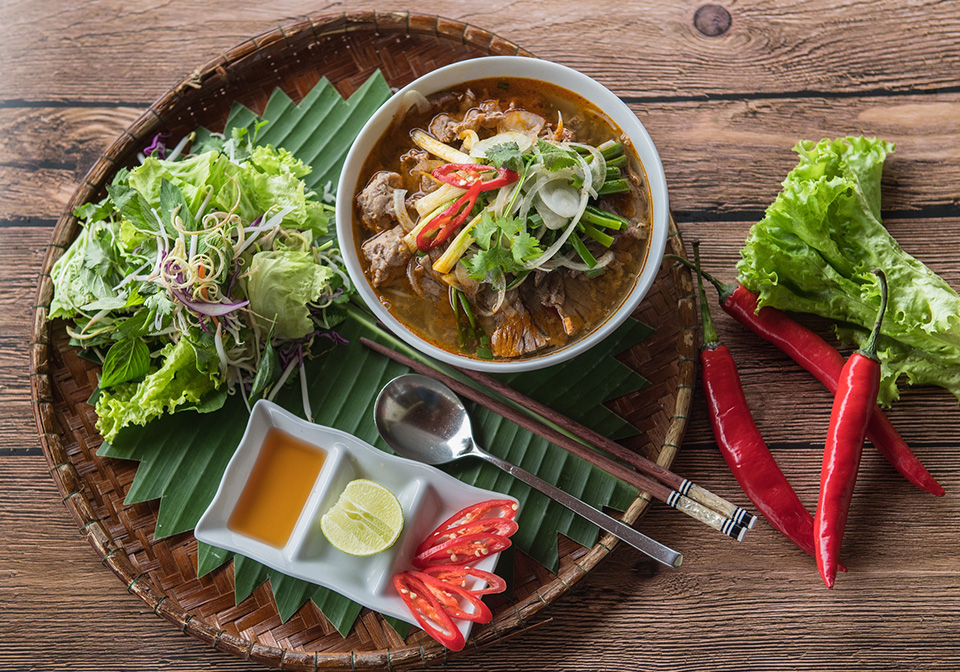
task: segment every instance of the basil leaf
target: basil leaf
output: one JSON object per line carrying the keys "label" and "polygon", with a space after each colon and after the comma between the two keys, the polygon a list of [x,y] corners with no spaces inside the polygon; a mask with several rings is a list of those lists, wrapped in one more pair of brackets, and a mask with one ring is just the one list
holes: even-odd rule
{"label": "basil leaf", "polygon": [[103,388],[140,378],[146,375],[150,365],[149,348],[140,338],[125,338],[118,341],[111,346],[105,357],[100,385]]}

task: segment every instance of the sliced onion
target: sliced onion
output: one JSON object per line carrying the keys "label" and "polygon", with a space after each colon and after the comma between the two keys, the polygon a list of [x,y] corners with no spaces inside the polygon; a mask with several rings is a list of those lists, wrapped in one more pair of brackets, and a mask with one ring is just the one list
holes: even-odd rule
{"label": "sliced onion", "polygon": [[534,143],[534,139],[528,135],[523,133],[508,131],[487,138],[474,143],[470,150],[470,156],[476,158],[486,158],[486,151],[495,146],[513,142],[517,144],[518,148],[522,152],[531,147]]}
{"label": "sliced onion", "polygon": [[533,204],[537,194],[544,185],[550,182],[557,181],[567,181],[572,177],[572,173],[564,171],[558,171],[554,173],[547,172],[545,173],[539,173],[540,176],[527,191],[520,203],[519,214],[520,218],[525,218]]}
{"label": "sliced onion", "polygon": [[430,104],[427,98],[417,90],[411,89],[405,93],[401,98],[396,112],[394,115],[394,121],[402,121],[412,107],[416,106],[419,112],[423,113],[429,110]]}
{"label": "sliced onion", "polygon": [[497,300],[491,310],[491,313],[498,313],[502,307],[505,300],[506,288],[506,283],[505,278],[502,272],[497,272],[494,276],[492,283],[498,294]]}
{"label": "sliced onion", "polygon": [[478,134],[473,129],[465,129],[458,134],[458,136],[462,141],[461,151],[470,151],[473,146],[480,140]]}
{"label": "sliced onion", "polygon": [[568,216],[563,216],[557,213],[552,209],[546,206],[541,197],[544,190],[540,190],[537,194],[533,204],[537,212],[543,220],[545,227],[550,230],[557,230],[563,228],[569,221],[570,216],[576,215],[576,209]]}
{"label": "sliced onion", "polygon": [[541,256],[526,263],[525,268],[529,270],[533,270],[540,267],[556,254],[575,229],[585,209],[589,199],[589,195],[585,187],[581,195],[581,201],[576,216],[571,219],[570,223],[561,235]]}
{"label": "sliced onion", "polygon": [[227,315],[249,304],[249,300],[233,303],[211,303],[195,301],[188,297],[187,294],[178,289],[171,288],[171,291],[178,300],[196,313],[212,317],[219,317]]}
{"label": "sliced onion", "polygon": [[565,258],[557,262],[556,266],[569,268],[569,269],[583,272],[600,269],[610,264],[614,257],[613,251],[607,251],[597,260],[597,264],[591,268],[591,267],[584,263],[574,261],[569,258]]}
{"label": "sliced onion", "polygon": [[551,182],[544,185],[537,194],[544,205],[557,215],[563,218],[573,217],[577,212],[579,205],[579,195],[578,190],[569,184],[559,184],[555,182]]}
{"label": "sliced onion", "polygon": [[400,189],[394,189],[393,196],[393,205],[397,219],[404,231],[408,232],[415,228],[415,224],[410,217],[405,203],[406,190]]}
{"label": "sliced onion", "polygon": [[606,161],[601,152],[596,148],[590,145],[583,143],[564,143],[571,148],[579,147],[588,151],[593,157],[593,161],[589,164],[578,155],[578,158],[582,160],[582,163],[589,167],[593,180],[591,196],[596,197],[596,190],[600,188],[605,180],[606,172]]}
{"label": "sliced onion", "polygon": [[498,131],[502,133],[505,132],[516,132],[536,136],[546,123],[546,119],[540,115],[524,110],[510,110],[505,113],[498,123]]}

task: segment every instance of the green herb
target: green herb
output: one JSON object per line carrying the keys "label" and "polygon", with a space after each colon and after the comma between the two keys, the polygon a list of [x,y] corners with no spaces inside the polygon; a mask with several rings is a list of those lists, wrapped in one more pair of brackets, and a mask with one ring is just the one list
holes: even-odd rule
{"label": "green herb", "polygon": [[150,365],[150,352],[148,347],[140,338],[128,337],[115,342],[108,351],[104,361],[100,383],[100,388],[105,388],[141,378],[148,372]]}
{"label": "green herb", "polygon": [[522,219],[511,217],[497,217],[485,210],[480,221],[475,226],[474,235],[479,251],[463,260],[470,277],[479,280],[485,280],[489,273],[496,272],[516,274],[526,270],[525,263],[544,254],[538,240],[527,232]]}
{"label": "green herb", "polygon": [[523,156],[516,142],[508,142],[492,146],[485,153],[488,161],[497,168],[507,168],[516,172],[521,172],[524,163]]}
{"label": "green herb", "polygon": [[536,146],[541,155],[541,159],[544,165],[548,170],[555,171],[565,168],[569,168],[577,164],[577,160],[575,152],[569,151],[547,141],[539,139]]}

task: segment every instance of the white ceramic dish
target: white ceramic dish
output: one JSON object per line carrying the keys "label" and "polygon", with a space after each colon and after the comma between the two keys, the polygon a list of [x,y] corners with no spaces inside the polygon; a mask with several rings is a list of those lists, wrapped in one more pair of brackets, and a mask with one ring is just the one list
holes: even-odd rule
{"label": "white ceramic dish", "polygon": [[[481,501],[508,498],[502,494],[470,486],[433,467],[388,454],[345,432],[307,422],[271,402],[260,400],[254,407],[243,438],[225,471],[216,495],[196,526],[194,534],[199,541],[242,554],[289,575],[327,587],[368,608],[413,624],[415,619],[395,591],[392,580],[396,573],[410,568],[415,547],[441,523],[462,508]],[[267,432],[273,426],[326,451],[326,459],[292,534],[283,548],[277,548],[229,529],[227,523],[256,460]],[[384,485],[398,497],[404,513],[404,528],[398,540],[390,549],[370,557],[349,556],[332,547],[319,529],[319,518],[335,502],[348,482],[358,478],[366,478]],[[492,554],[473,566],[493,572],[500,554]],[[466,638],[472,624],[468,621],[456,621]]]}
{"label": "white ceramic dish", "polygon": [[[615,330],[635,309],[653,284],[664,253],[668,232],[669,209],[666,182],[660,158],[651,138],[636,116],[619,97],[591,78],[573,69],[548,61],[533,58],[504,56],[473,59],[442,67],[414,81],[399,91],[378,110],[362,129],[345,160],[337,191],[336,216],[337,233],[346,267],[365,302],[385,325],[414,348],[443,362],[471,369],[492,372],[517,372],[543,368],[574,357],[601,341]],[[353,229],[354,197],[365,185],[358,182],[363,164],[394,118],[404,94],[411,89],[427,95],[473,80],[496,77],[533,79],[550,83],[580,95],[605,112],[630,140],[645,170],[651,198],[652,225],[647,259],[633,289],[613,314],[590,333],[568,346],[543,355],[512,361],[485,361],[455,354],[434,346],[411,331],[382,305],[364,275],[357,255]]]}

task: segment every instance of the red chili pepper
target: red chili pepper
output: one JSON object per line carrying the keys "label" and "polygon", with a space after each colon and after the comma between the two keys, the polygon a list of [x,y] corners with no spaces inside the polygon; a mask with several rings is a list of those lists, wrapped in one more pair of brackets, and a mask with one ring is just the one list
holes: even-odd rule
{"label": "red chili pepper", "polygon": [[414,576],[409,572],[402,572],[394,576],[394,585],[402,600],[410,610],[424,631],[441,644],[454,651],[458,651],[462,649],[465,643],[463,635],[434,593],[427,588],[422,581]]}
{"label": "red chili pepper", "polygon": [[702,379],[715,438],[725,460],[743,490],[758,509],[773,526],[809,555],[814,556],[813,517],[805,508],[771,454],[757,428],[746,401],[735,363],[727,347],[719,343],[706,300],[699,265],[699,244],[694,243],[704,338],[704,344],[701,351]]}
{"label": "red chili pepper", "polygon": [[415,551],[415,555],[420,555],[429,549],[453,539],[470,535],[479,534],[495,535],[505,537],[510,537],[517,531],[518,525],[514,520],[505,518],[484,518],[482,519],[475,519],[461,525],[446,529],[442,532],[438,529],[420,544]]}
{"label": "red chili pepper", "polygon": [[467,577],[472,577],[487,583],[486,588],[469,590],[477,596],[505,592],[506,586],[505,580],[493,573],[463,565],[452,565],[446,564],[423,569],[423,573],[433,576],[442,581],[455,584],[466,589]]}
{"label": "red chili pepper", "polygon": [[[424,541],[417,550],[418,555],[421,547],[426,548],[437,544],[439,539],[454,529],[475,521],[486,519],[487,515],[494,514],[498,518],[512,521],[517,516],[518,506],[514,500],[506,499],[491,499],[465,507],[441,523]],[[501,536],[509,536],[517,530],[515,524],[509,534],[501,534]]]}
{"label": "red chili pepper", "polygon": [[843,534],[858,470],[868,422],[875,405],[880,382],[880,364],[876,354],[878,336],[887,302],[887,286],[883,272],[877,270],[881,291],[881,303],[876,323],[866,344],[848,359],[841,372],[839,386],[832,408],[823,458],[819,498],[814,523],[816,556],[819,573],[829,589],[834,585]]}
{"label": "red chili pepper", "polygon": [[479,533],[455,538],[441,544],[429,548],[422,553],[415,555],[412,561],[413,566],[421,569],[427,567],[443,564],[466,564],[491,554],[500,552],[511,546],[509,538],[493,534]]}
{"label": "red chili pepper", "polygon": [[[481,623],[488,623],[492,618],[492,612],[482,601],[478,595],[456,584],[443,581],[427,573],[416,571],[409,571],[410,575],[420,580],[442,605],[450,617]],[[458,598],[465,600],[468,606],[472,606],[472,612],[464,611]]]}
{"label": "red chili pepper", "polygon": [[449,239],[454,232],[460,227],[467,218],[475,205],[480,192],[479,184],[473,184],[467,192],[439,215],[430,221],[418,234],[416,240],[418,249],[422,252],[426,252]]}
{"label": "red chili pepper", "polygon": [[[721,308],[757,335],[773,344],[821,381],[832,394],[836,395],[844,362],[844,356],[817,334],[792,319],[778,309],[767,306],[758,309],[758,296],[741,285],[727,285],[705,273],[703,274],[719,291]],[[944,490],[913,453],[882,410],[877,405],[871,415],[866,437],[899,473],[916,486],[936,496],[944,496]]]}
{"label": "red chili pepper", "polygon": [[[439,181],[461,188],[466,188],[479,185],[481,191],[493,190],[511,184],[519,179],[519,175],[514,171],[504,168],[497,168],[483,164],[458,164],[450,163],[439,167],[432,171],[432,176]],[[496,173],[497,177],[490,180],[483,181],[481,173]],[[466,177],[460,173],[467,173]]]}

